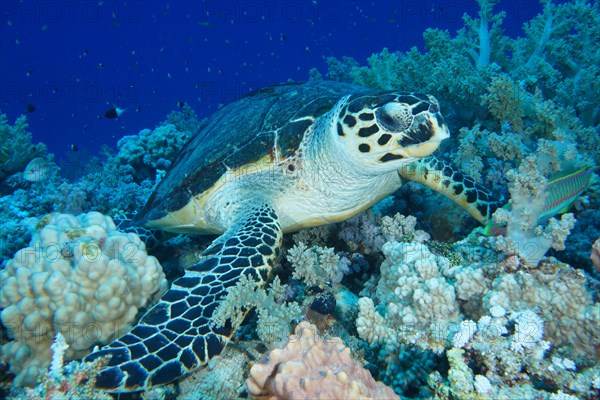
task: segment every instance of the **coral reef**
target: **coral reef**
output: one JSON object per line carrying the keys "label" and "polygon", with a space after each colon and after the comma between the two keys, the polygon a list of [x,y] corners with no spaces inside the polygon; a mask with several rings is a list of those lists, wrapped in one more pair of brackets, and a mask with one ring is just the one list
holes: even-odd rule
{"label": "coral reef", "polygon": [[222,354],[212,359],[204,369],[200,369],[182,379],[179,384],[179,394],[177,398],[181,400],[194,399],[200,400],[227,399],[232,399],[239,398],[241,394],[246,388],[246,377],[252,361],[260,356],[255,342],[248,342],[239,347],[229,346],[224,350]]}
{"label": "coral reef", "polygon": [[24,170],[28,163],[35,158],[45,156],[47,152],[46,146],[41,143],[33,145],[32,140],[31,133],[27,132],[28,125],[24,115],[18,117],[12,127],[8,122],[8,117],[4,114],[0,113],[0,143],[2,143],[0,150],[0,194],[4,194],[7,192],[4,187],[4,180],[11,175]]}
{"label": "coral reef", "polygon": [[512,210],[508,212],[502,208],[494,214],[494,222],[507,224],[506,236],[497,237],[496,248],[508,254],[518,254],[523,261],[532,265],[536,265],[551,247],[556,250],[563,250],[566,238],[575,224],[575,220],[572,214],[568,213],[563,215],[560,221],[550,217],[547,227],[543,227],[538,224],[546,203],[548,182],[539,172],[533,157],[528,157],[519,169],[518,175],[509,170],[508,178],[511,182],[510,189]]}
{"label": "coral reef", "polygon": [[269,351],[266,363],[257,363],[250,370],[250,375],[247,381],[248,392],[252,398],[287,399],[298,398],[347,399],[351,398],[374,399],[400,399],[393,391],[381,383],[374,380],[369,372],[351,358],[350,349],[345,346],[340,338],[332,338],[324,339],[319,337],[315,326],[303,320],[296,328],[285,347]]}
{"label": "coral reef", "polygon": [[497,307],[516,312],[532,309],[539,309],[542,316],[547,322],[546,335],[555,347],[568,347],[573,355],[594,358],[598,353],[596,339],[600,334],[600,303],[594,300],[586,288],[586,276],[567,265],[552,260],[544,261],[536,268],[511,272],[508,268],[518,268],[519,264],[507,259],[504,265],[505,271],[499,274],[496,264],[490,263],[471,264],[451,267],[446,257],[434,255],[424,244],[389,242],[382,247],[387,259],[381,264],[381,275],[374,298],[386,309],[381,315],[371,298],[365,296],[359,300],[359,313],[356,323],[359,336],[370,343],[378,343],[393,347],[401,343],[413,344],[425,349],[441,352],[448,346],[451,333],[459,328],[465,317],[477,318]]}
{"label": "coral reef", "polygon": [[134,135],[123,136],[117,144],[118,152],[113,160],[118,164],[125,165],[131,168],[133,179],[137,182],[155,178],[157,171],[164,171],[168,169],[185,143],[200,129],[201,124],[198,120],[194,111],[189,105],[185,104],[180,111],[170,113],[166,120],[153,129],[145,129]]}
{"label": "coral reef", "polygon": [[344,222],[338,234],[339,238],[345,242],[350,251],[358,251],[364,254],[370,254],[380,252],[381,246],[385,243],[385,239],[382,234],[381,228],[377,222],[377,218],[372,211],[367,211],[350,218]]}
{"label": "coral reef", "polygon": [[546,322],[546,336],[555,347],[566,347],[575,356],[592,359],[599,356],[597,339],[600,335],[600,302],[594,300],[590,293],[586,288],[587,280],[585,275],[569,266],[558,262],[544,262],[536,269],[523,270],[500,275],[493,280],[491,290],[485,293],[483,300],[484,308],[491,310],[495,305],[515,312],[528,309],[536,309]]}
{"label": "coral reef", "polygon": [[27,247],[17,252],[0,273],[1,291],[0,299],[2,324],[7,328],[8,336],[14,339],[1,347],[1,356],[16,376],[14,386],[34,385],[37,378],[42,375],[50,363],[52,338],[59,333],[64,337],[68,346],[65,358],[72,359],[86,355],[96,343],[105,343],[129,329],[138,311],[166,289],[167,282],[160,265],[154,257],[148,256],[144,244],[136,234],[118,232],[112,219],[96,212],[78,215],[58,214],[45,218]]}
{"label": "coral reef", "polygon": [[405,216],[397,212],[393,217],[385,216],[382,217],[380,222],[382,233],[387,241],[405,242],[406,241],[425,242],[430,239],[430,235],[424,231],[415,229],[417,222],[417,218],[413,216]]}
{"label": "coral reef", "polygon": [[450,263],[445,257],[433,255],[425,245],[417,243],[409,243],[387,242],[382,249],[386,259],[381,266],[381,276],[377,289],[377,297],[380,303],[386,306],[385,318],[378,314],[371,299],[364,297],[359,300],[359,316],[356,323],[359,336],[368,342],[392,345],[402,343],[410,343],[439,352],[443,351],[446,338],[445,331],[452,325],[460,321],[461,317],[454,287],[445,276],[450,272]]}
{"label": "coral reef", "polygon": [[[437,371],[430,375],[429,386],[435,396],[451,396],[462,399],[489,398],[507,399],[514,398],[557,398],[561,396],[569,398],[592,398],[599,388],[600,369],[596,366],[580,370],[572,360],[555,356],[549,357],[551,346],[545,339],[545,323],[537,314],[529,310],[507,315],[502,307],[491,309],[491,314],[482,316],[478,322],[466,321],[456,333],[454,337],[455,346],[446,352],[449,363],[448,380],[444,381]],[[536,385],[535,380],[542,377],[545,381],[544,385]]]}
{"label": "coral reef", "polygon": [[[244,276],[215,310],[215,324],[231,323],[238,330],[233,344],[201,370],[178,382],[179,398],[242,397],[246,382],[249,395],[258,398],[398,398],[377,379],[406,397],[472,399],[548,398],[553,399],[599,399],[600,263],[598,165],[600,161],[600,4],[588,1],[555,2],[542,0],[543,12],[523,25],[524,36],[510,39],[501,32],[505,16],[496,0],[478,0],[479,11],[475,17],[463,16],[464,26],[455,33],[436,29],[424,30],[424,50],[394,51],[391,44],[369,57],[364,65],[350,57],[326,58],[329,68],[324,75],[313,69],[310,77],[352,82],[372,88],[413,90],[436,95],[453,136],[437,151],[507,202],[495,215],[494,236],[485,236],[460,209],[422,187],[410,183],[369,210],[339,224],[296,232],[283,264],[294,269],[278,273],[266,290]],[[116,154],[108,150],[88,161],[73,175],[69,165],[56,165],[43,144],[33,144],[23,115],[12,124],[0,113],[0,251],[1,317],[11,341],[1,346],[2,359],[16,376],[10,392],[14,398],[104,398],[92,391],[93,377],[105,361],[63,364],[128,328],[138,314],[167,284],[160,266],[136,235],[119,232],[108,216],[129,215],[142,206],[188,139],[203,126],[186,104],[157,126],[120,139]],[[567,207],[547,211],[548,192],[556,180],[582,170],[592,176],[586,193],[561,217],[552,216]],[[169,260],[169,279],[196,260],[203,243],[181,237],[151,253]],[[285,348],[274,350],[249,369],[259,353],[289,337]],[[170,388],[143,394],[147,399],[173,395]],[[553,193],[552,204],[559,204],[573,193]],[[317,336],[317,327],[345,339]],[[313,323],[302,322],[290,337],[292,324],[306,317]],[[74,217],[55,213],[79,214],[89,210],[99,211]]]}
{"label": "coral reef", "polygon": [[51,400],[92,398],[102,400],[111,400],[112,396],[94,388],[95,377],[105,366],[108,361],[108,358],[101,358],[89,363],[72,362],[66,366],[63,366],[65,352],[69,347],[64,337],[61,333],[57,333],[53,344],[51,345],[52,357],[50,368],[40,379],[40,383],[35,388],[12,386],[9,398],[17,400],[23,398],[34,400],[38,400],[46,399]]}
{"label": "coral reef", "polygon": [[257,335],[265,343],[273,343],[288,335],[290,331],[290,321],[298,320],[303,312],[296,302],[285,302],[286,285],[281,285],[280,280],[276,277],[268,291],[263,290],[256,281],[244,275],[230,291],[215,311],[213,318],[215,325],[224,326],[228,319],[235,328],[239,327],[248,311],[252,308],[256,308],[258,314]]}
{"label": "coral reef", "polygon": [[302,242],[289,249],[287,257],[294,267],[293,277],[304,281],[307,286],[317,286],[321,288],[327,287],[335,283],[341,282],[344,274],[349,272],[347,265],[340,260],[339,256],[335,254],[333,248],[325,248],[314,246],[309,248]]}
{"label": "coral reef", "polygon": [[[25,117],[18,118],[14,126],[8,125],[5,114],[0,116],[0,134],[5,143],[10,143],[11,149],[1,149],[11,158],[0,158],[1,162],[6,164],[0,177],[0,202],[2,206],[0,214],[0,260],[5,261],[28,242],[34,233],[34,227],[42,216],[54,212],[77,214],[93,210],[113,216],[119,213],[131,214],[142,207],[188,137],[202,125],[187,104],[181,111],[170,113],[165,122],[153,130],[145,130],[136,135],[127,136],[121,140],[118,153],[114,155],[106,149],[101,156],[86,160],[73,159],[59,167],[52,160],[52,155],[46,155],[46,148],[43,144],[31,145],[31,134],[26,131],[27,127]],[[35,176],[31,174],[32,165],[28,164],[34,157],[38,165]]]}

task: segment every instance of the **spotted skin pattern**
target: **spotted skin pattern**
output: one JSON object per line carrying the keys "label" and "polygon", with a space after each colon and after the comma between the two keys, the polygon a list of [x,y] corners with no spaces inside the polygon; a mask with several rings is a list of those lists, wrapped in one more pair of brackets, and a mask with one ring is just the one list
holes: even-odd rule
{"label": "spotted skin pattern", "polygon": [[369,94],[357,94],[349,97],[346,105],[341,110],[337,130],[339,136],[346,138],[352,146],[356,146],[360,153],[373,153],[378,154],[378,161],[382,163],[408,158],[412,158],[409,148],[429,142],[438,131],[445,131],[447,126],[440,112],[438,101],[432,96],[418,93],[399,91],[380,92],[377,96]]}
{"label": "spotted skin pattern", "polygon": [[495,197],[489,190],[475,182],[472,178],[457,170],[447,163],[432,156],[415,161],[397,171],[402,177],[408,180],[421,183],[435,191],[445,195],[458,205],[463,208],[472,216],[484,225],[491,220],[493,213],[504,205],[503,201]]}
{"label": "spotted skin pattern", "polygon": [[226,295],[228,288],[235,285],[243,275],[247,275],[262,283],[266,280],[281,245],[282,233],[273,208],[265,204],[249,210],[237,224],[214,242],[203,254],[204,260],[186,270],[185,275],[174,282],[171,288],[154,307],[149,310],[132,330],[104,348],[89,355],[84,360],[89,361],[108,355],[112,356],[107,366],[97,377],[96,386],[112,392],[129,392],[168,383],[197,368],[221,352],[233,333],[232,326],[216,327],[211,324],[212,316],[221,299]]}

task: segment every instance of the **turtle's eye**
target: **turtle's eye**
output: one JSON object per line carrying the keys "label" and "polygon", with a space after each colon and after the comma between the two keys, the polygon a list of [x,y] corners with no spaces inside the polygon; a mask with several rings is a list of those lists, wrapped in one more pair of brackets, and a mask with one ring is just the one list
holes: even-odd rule
{"label": "turtle's eye", "polygon": [[376,111],[377,122],[386,130],[392,132],[401,132],[407,130],[411,125],[413,117],[410,109],[406,106],[402,104],[393,102],[395,103],[387,103]]}

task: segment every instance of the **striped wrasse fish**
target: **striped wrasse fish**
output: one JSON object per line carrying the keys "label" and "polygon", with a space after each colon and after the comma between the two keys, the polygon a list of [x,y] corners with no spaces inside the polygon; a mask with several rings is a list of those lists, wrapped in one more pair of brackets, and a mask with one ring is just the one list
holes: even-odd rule
{"label": "striped wrasse fish", "polygon": [[[564,213],[569,210],[580,195],[586,190],[590,183],[595,168],[585,167],[574,172],[557,178],[549,182],[547,189],[548,195],[543,211],[538,217],[538,221],[543,222],[556,215]],[[496,236],[505,235],[507,227],[504,223],[500,224],[490,220],[486,225],[484,229],[485,234],[491,236]],[[511,210],[513,206],[509,203],[502,208],[506,210]]]}

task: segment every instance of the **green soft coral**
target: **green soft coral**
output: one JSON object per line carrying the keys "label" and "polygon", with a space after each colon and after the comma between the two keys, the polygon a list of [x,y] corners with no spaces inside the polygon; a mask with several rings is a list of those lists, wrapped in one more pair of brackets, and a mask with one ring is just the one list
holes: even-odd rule
{"label": "green soft coral", "polygon": [[11,126],[8,122],[6,114],[0,114],[0,182],[9,176],[17,172],[23,171],[29,162],[34,158],[43,156],[47,153],[47,149],[45,145],[40,143],[36,144],[32,144],[32,135],[27,130],[28,126],[26,117],[23,115],[16,119],[15,123]]}
{"label": "green soft coral", "polygon": [[540,88],[546,97],[560,100],[560,103],[573,108],[585,126],[600,126],[600,83],[598,78],[600,59],[600,7],[597,2],[579,1],[561,4],[555,4],[547,0],[543,0],[544,11],[524,25],[525,37],[514,40],[511,47],[513,57],[508,64],[514,75]]}
{"label": "green soft coral", "polygon": [[[385,48],[379,53],[368,58],[368,66],[357,66],[353,59],[351,65],[346,58],[342,61],[327,59],[331,69],[335,68],[336,72],[344,69],[340,65],[346,63],[348,73],[334,75],[349,79],[354,83],[377,89],[388,89],[397,88],[409,91],[418,91],[432,93],[440,100],[449,117],[453,110],[462,122],[470,122],[474,117],[484,115],[484,109],[480,103],[480,96],[485,93],[492,76],[500,70],[497,64],[490,62],[480,62],[479,65],[472,59],[473,49],[471,44],[474,39],[472,30],[462,28],[454,39],[447,30],[428,29],[423,33],[426,52],[422,53],[414,47],[405,53],[393,52]],[[494,28],[492,38],[496,48],[504,47]],[[450,108],[451,104],[461,104],[459,108]],[[467,18],[470,23],[474,21]]]}
{"label": "green soft coral", "polygon": [[511,128],[516,132],[520,132],[524,129],[523,118],[523,92],[518,83],[514,82],[509,76],[502,74],[493,78],[488,89],[488,93],[482,96],[482,101],[487,107],[490,112],[498,122],[498,128],[504,123],[509,123]]}

